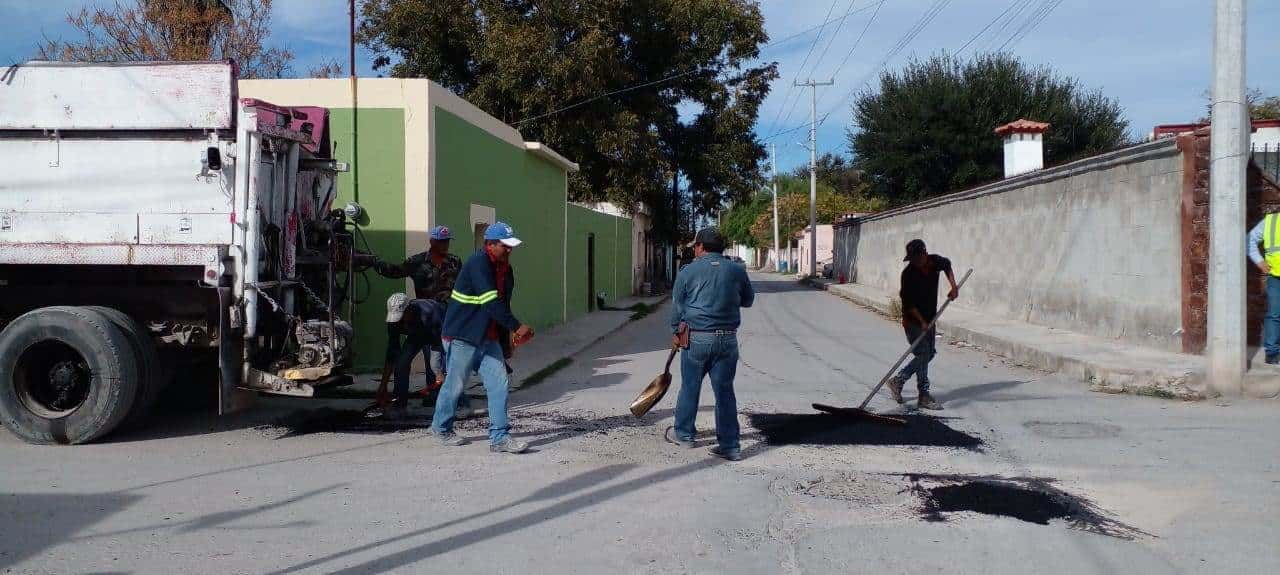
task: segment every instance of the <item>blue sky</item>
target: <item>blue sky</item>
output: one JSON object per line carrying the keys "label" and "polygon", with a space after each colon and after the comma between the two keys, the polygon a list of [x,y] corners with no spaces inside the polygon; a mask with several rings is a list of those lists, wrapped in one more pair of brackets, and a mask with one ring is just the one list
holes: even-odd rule
{"label": "blue sky", "polygon": [[[1213,0],[1065,0],[1010,50],[1028,63],[1052,67],[1120,101],[1137,137],[1143,136],[1156,124],[1194,120],[1204,113],[1203,91],[1209,87],[1211,69]],[[819,150],[847,152],[844,134],[849,122],[848,95],[876,73],[892,47],[938,0],[834,0],[800,0],[761,0],[770,37],[778,40],[824,21],[829,9],[836,18],[851,9],[854,13],[837,27],[838,23],[766,49],[762,58],[779,62],[782,75],[761,112],[756,131],[763,137],[807,122],[808,98],[789,88],[794,79],[835,77],[836,86],[820,89],[819,114],[832,113],[819,129]],[[1044,0],[946,0],[941,12],[887,65],[891,70],[910,58],[958,49],[1006,9],[1029,1],[1029,5],[1000,36],[993,34],[1001,25],[994,25],[965,52],[1001,45]],[[346,60],[346,0],[276,0],[273,40],[296,52],[295,73],[330,59]],[[93,2],[82,0],[0,0],[0,62],[8,63],[29,57],[42,34],[55,38],[66,34],[65,12]],[[1272,94],[1280,94],[1280,35],[1274,31],[1280,20],[1280,1],[1248,0],[1247,63],[1248,84]],[[802,129],[777,137],[780,171],[807,162],[807,153],[798,143],[807,133]],[[856,50],[850,51],[878,4],[879,12]],[[369,74],[370,54],[360,49],[361,74]]]}

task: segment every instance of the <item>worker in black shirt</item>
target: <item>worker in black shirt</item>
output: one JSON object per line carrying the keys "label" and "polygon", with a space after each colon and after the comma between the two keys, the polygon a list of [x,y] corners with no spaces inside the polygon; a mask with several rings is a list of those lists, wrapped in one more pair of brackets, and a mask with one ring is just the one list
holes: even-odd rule
{"label": "worker in black shirt", "polygon": [[906,383],[913,375],[917,378],[918,404],[920,409],[940,410],[944,407],[931,396],[928,372],[928,365],[935,355],[936,328],[930,326],[938,311],[938,290],[940,274],[944,273],[950,285],[948,300],[956,299],[959,293],[950,260],[939,255],[928,253],[924,241],[920,239],[913,239],[906,246],[905,262],[910,262],[902,272],[900,294],[902,313],[902,322],[908,341],[913,342],[929,327],[928,333],[913,350],[914,358],[895,376],[888,382],[891,395],[897,403],[905,403],[901,393]]}
{"label": "worker in black shirt", "polygon": [[[434,388],[432,384],[443,380],[442,366],[431,361],[433,355],[440,354],[442,349],[441,330],[445,308],[444,304],[430,299],[411,299],[402,292],[391,295],[387,303],[387,317],[388,341],[382,380],[378,394],[380,401],[385,389],[388,372],[394,372],[394,388],[395,400],[389,407],[398,415],[404,411],[408,400],[410,373],[413,361],[420,352],[426,362],[427,390]],[[401,344],[402,334],[405,338]]]}

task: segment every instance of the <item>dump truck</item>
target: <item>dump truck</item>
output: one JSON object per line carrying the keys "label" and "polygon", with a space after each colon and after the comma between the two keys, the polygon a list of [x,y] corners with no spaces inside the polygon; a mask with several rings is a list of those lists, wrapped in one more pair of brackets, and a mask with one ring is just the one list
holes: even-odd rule
{"label": "dump truck", "polygon": [[31,443],[80,444],[143,421],[166,385],[215,385],[219,413],[231,412],[246,392],[310,397],[323,387],[345,384],[354,335],[350,322],[361,209],[353,203],[335,209],[337,174],[347,168],[331,155],[326,109],[287,107],[238,97],[234,62],[165,62],[120,64],[33,62],[0,69],[0,420],[13,434]]}

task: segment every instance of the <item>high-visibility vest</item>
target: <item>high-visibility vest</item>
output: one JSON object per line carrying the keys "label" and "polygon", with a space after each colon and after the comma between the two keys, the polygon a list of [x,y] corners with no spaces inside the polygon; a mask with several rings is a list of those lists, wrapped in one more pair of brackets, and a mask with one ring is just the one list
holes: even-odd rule
{"label": "high-visibility vest", "polygon": [[1265,216],[1264,220],[1263,239],[1265,260],[1270,270],[1271,275],[1280,277],[1280,214],[1272,213]]}

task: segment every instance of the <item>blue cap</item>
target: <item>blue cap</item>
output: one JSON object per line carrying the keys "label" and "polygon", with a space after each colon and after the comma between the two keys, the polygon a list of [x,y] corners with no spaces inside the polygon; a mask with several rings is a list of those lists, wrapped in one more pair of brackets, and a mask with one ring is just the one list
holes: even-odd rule
{"label": "blue cap", "polygon": [[486,229],[484,237],[486,241],[499,241],[510,247],[514,247],[518,246],[523,242],[514,236],[514,231],[511,226],[503,222],[495,222]]}
{"label": "blue cap", "polygon": [[430,240],[449,240],[453,239],[453,235],[450,229],[446,226],[440,225],[431,229],[430,234]]}

